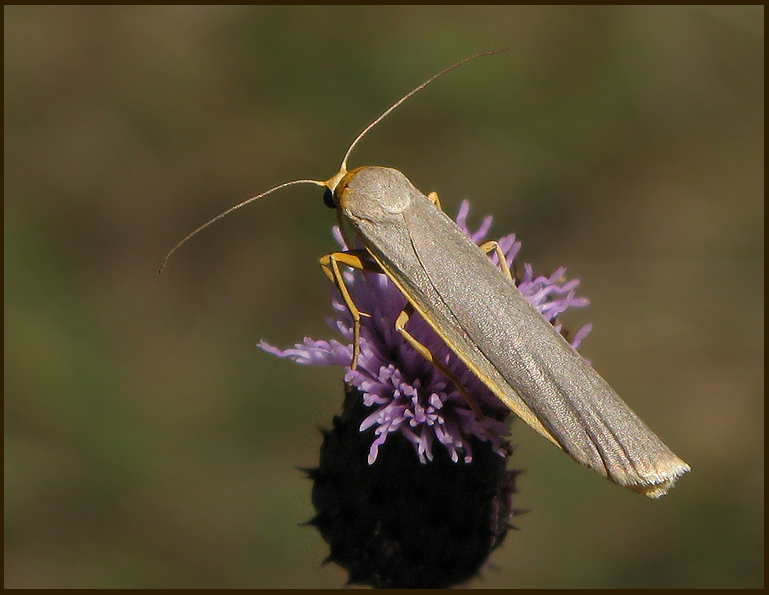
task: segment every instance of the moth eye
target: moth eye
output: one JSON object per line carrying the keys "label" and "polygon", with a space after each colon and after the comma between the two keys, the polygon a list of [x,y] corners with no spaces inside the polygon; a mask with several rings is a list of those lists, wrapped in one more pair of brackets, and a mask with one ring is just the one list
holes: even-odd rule
{"label": "moth eye", "polygon": [[335,209],[336,205],[334,199],[334,195],[332,191],[327,187],[324,192],[323,199],[325,205],[331,209]]}

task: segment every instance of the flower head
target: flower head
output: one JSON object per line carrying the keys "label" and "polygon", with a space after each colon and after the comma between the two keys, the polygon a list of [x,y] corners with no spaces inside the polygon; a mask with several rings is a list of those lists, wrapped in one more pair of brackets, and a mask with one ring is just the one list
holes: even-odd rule
{"label": "flower head", "polygon": [[365,461],[371,439],[358,428],[369,412],[358,391],[348,384],[341,415],[334,417],[332,428],[324,431],[318,467],[306,470],[313,482],[312,499],[316,514],[308,523],[317,528],[331,549],[326,561],[338,564],[349,572],[348,582],[379,588],[448,588],[466,582],[478,573],[494,550],[501,546],[512,527],[510,521],[524,512],[512,506],[519,471],[507,469],[507,458],[498,456],[488,443],[469,435],[468,441],[475,445],[473,464],[455,464],[446,449],[437,449],[430,464],[420,464],[410,443],[395,436],[379,453],[376,464],[370,465]]}
{"label": "flower head", "polygon": [[[351,370],[353,329],[351,316],[338,291],[334,290],[332,303],[336,315],[327,322],[345,338],[345,343],[307,338],[292,348],[281,350],[261,341],[259,346],[270,353],[304,364],[346,366],[345,382],[359,391],[369,412],[360,425],[360,432],[373,428],[373,437],[368,454],[368,464],[376,462],[381,447],[392,434],[400,434],[412,443],[421,463],[433,460],[437,445],[447,450],[452,461],[472,462],[473,452],[469,437],[489,443],[497,454],[504,455],[509,451],[504,438],[510,431],[504,421],[509,411],[483,383],[477,379],[417,313],[409,320],[408,330],[457,376],[467,390],[484,409],[485,417],[481,421],[471,410],[456,386],[412,348],[395,329],[394,323],[406,304],[407,300],[385,275],[355,271],[345,271],[344,277],[353,300],[360,311],[369,314],[362,321],[360,345],[361,350],[357,369]],[[579,280],[564,281],[565,268],[561,267],[549,276],[536,276],[528,262],[515,282],[522,293],[557,330],[562,331],[556,318],[570,308],[588,306],[589,300],[575,295]],[[492,222],[490,215],[474,233],[466,225],[469,203],[463,200],[455,222],[477,243],[484,242]],[[498,241],[508,265],[516,271],[515,260],[522,246],[515,235],[508,235]],[[576,349],[592,327],[586,324],[573,338],[572,344]],[[343,250],[348,249],[339,229],[334,227],[334,236]],[[496,254],[491,259],[497,264]]]}

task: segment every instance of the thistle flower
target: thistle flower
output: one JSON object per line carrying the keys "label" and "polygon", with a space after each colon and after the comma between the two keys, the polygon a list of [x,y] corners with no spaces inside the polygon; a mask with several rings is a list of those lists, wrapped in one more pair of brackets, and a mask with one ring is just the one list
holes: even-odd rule
{"label": "thistle flower", "polygon": [[360,433],[359,426],[368,413],[359,391],[348,385],[341,416],[334,417],[332,430],[324,432],[318,467],[307,471],[313,482],[312,500],[317,514],[308,524],[315,526],[330,546],[330,553],[325,562],[335,562],[349,571],[349,583],[365,584],[377,588],[446,588],[463,583],[476,575],[493,550],[503,544],[513,517],[524,512],[511,507],[518,471],[507,470],[507,458],[498,456],[488,444],[471,435],[467,440],[474,445],[475,457],[471,465],[453,462],[447,449],[436,449],[434,460],[423,465],[415,455],[412,444],[396,435],[379,454],[375,464],[368,464],[366,454],[370,447],[370,432]]}
{"label": "thistle flower", "polygon": [[[362,320],[359,363],[356,371],[349,368],[352,357],[352,319],[338,291],[334,289],[332,304],[337,316],[326,321],[346,339],[345,343],[307,338],[292,348],[281,350],[262,341],[258,345],[269,353],[291,359],[301,364],[347,366],[344,382],[361,392],[368,414],[360,425],[360,431],[375,428],[366,461],[372,465],[377,459],[381,448],[392,434],[399,434],[412,443],[420,462],[425,463],[434,459],[436,448],[446,448],[452,461],[470,463],[473,459],[473,449],[468,436],[487,443],[502,457],[510,450],[504,439],[510,432],[505,420],[510,412],[484,384],[475,377],[417,313],[409,321],[408,330],[456,375],[484,410],[485,418],[481,420],[474,414],[455,385],[407,344],[394,328],[394,322],[406,304],[406,299],[386,276],[358,271],[345,271],[344,277],[353,300],[359,310],[370,315]],[[566,268],[562,267],[549,276],[535,276],[532,266],[526,262],[516,284],[525,297],[561,332],[557,317],[570,308],[588,306],[589,300],[574,295],[580,280],[563,281]],[[456,223],[478,244],[485,240],[493,218],[489,215],[475,232],[470,231],[466,223],[470,202],[462,201]],[[515,270],[515,259],[522,246],[513,233],[498,240],[509,266]],[[592,328],[587,324],[574,337],[572,344],[576,349]],[[333,233],[342,250],[348,249],[339,230],[336,226]],[[495,253],[491,260],[498,263]]]}
{"label": "thistle flower", "polygon": [[[508,409],[475,377],[416,313],[408,322],[408,330],[454,373],[484,411],[484,419],[479,421],[453,383],[418,355],[395,330],[394,323],[407,301],[386,276],[354,271],[343,273],[355,305],[371,316],[363,318],[358,369],[350,370],[353,334],[351,317],[336,289],[331,300],[336,315],[327,322],[345,338],[345,342],[310,339],[283,351],[261,341],[260,348],[302,364],[346,366],[343,413],[333,419],[333,429],[324,432],[318,468],[306,470],[313,481],[313,503],[318,514],[307,524],[316,526],[330,546],[328,559],[349,570],[349,582],[384,588],[444,588],[463,583],[476,574],[491,552],[504,542],[512,518],[523,512],[512,507],[518,472],[507,470],[507,457],[513,452],[506,442]],[[536,276],[528,263],[516,283],[524,295],[560,331],[556,318],[570,307],[585,307],[589,300],[574,296],[578,281],[563,281],[563,267],[549,276]],[[466,223],[470,203],[463,201],[456,222],[477,243],[484,241],[493,220],[488,216],[477,231],[470,232]],[[513,234],[498,240],[509,266],[513,266],[521,244]],[[576,334],[571,344],[576,348],[591,329],[588,324]],[[348,248],[336,227],[333,234],[343,250]]]}

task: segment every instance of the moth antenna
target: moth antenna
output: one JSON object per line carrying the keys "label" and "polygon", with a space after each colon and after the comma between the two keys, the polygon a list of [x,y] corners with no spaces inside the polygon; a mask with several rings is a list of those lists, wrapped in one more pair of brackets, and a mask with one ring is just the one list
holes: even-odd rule
{"label": "moth antenna", "polygon": [[367,133],[399,106],[412,96],[440,77],[465,64],[478,58],[489,56],[501,53],[509,50],[511,48],[503,48],[477,54],[464,59],[433,76],[415,88],[393,104],[384,112],[366,127],[355,139],[349,147],[345,155],[340,168],[340,172],[347,173],[347,163],[350,155],[357,144]]}
{"label": "moth antenna", "polygon": [[260,194],[245,200],[231,207],[200,226],[186,236],[173,247],[165,256],[158,271],[159,276],[162,274],[171,256],[183,245],[190,239],[209,226],[236,210],[271,193],[289,186],[301,184],[311,184],[324,187],[327,185],[324,182],[315,180],[307,180],[304,179],[287,182],[272,188]]}
{"label": "moth antenna", "polygon": [[494,50],[477,54],[467,58],[443,70],[418,86],[396,102],[365,128],[355,139],[348,148],[341,165],[339,173],[327,181],[307,180],[296,180],[279,185],[231,207],[205,223],[187,235],[166,254],[159,268],[158,275],[162,273],[173,254],[190,239],[212,224],[238,209],[275,191],[292,185],[303,184],[310,184],[333,189],[338,181],[347,173],[347,162],[353,150],[359,141],[373,128],[394,110],[412,96],[440,77],[469,62],[478,58],[489,56],[508,51],[509,47]]}

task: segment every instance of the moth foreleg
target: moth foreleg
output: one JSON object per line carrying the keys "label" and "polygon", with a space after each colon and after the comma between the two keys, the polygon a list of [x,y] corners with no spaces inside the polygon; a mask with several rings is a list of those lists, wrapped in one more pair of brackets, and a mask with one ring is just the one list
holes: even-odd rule
{"label": "moth foreleg", "polygon": [[325,255],[320,259],[319,263],[323,271],[329,279],[340,291],[342,298],[350,313],[353,321],[353,354],[351,368],[356,370],[360,351],[360,340],[361,318],[371,316],[367,313],[361,312],[356,306],[349,291],[339,266],[341,264],[360,270],[382,273],[381,269],[377,263],[371,259],[367,250],[360,249],[341,252],[336,252]]}

